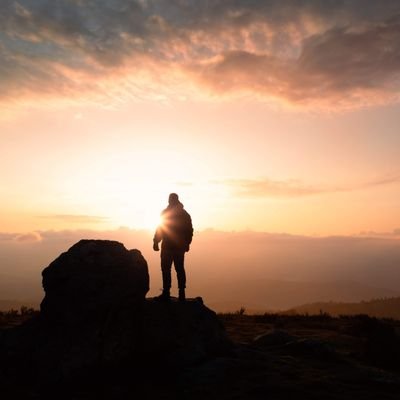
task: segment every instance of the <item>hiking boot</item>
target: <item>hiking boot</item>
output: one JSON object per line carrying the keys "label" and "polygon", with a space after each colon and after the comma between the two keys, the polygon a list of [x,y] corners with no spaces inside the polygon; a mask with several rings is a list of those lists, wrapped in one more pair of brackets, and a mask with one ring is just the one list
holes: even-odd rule
{"label": "hiking boot", "polygon": [[154,298],[157,301],[161,301],[166,302],[170,301],[170,291],[168,290],[163,290],[163,292],[158,296]]}
{"label": "hiking boot", "polygon": [[185,301],[186,299],[185,293],[185,289],[179,289],[179,298],[178,296],[179,301]]}

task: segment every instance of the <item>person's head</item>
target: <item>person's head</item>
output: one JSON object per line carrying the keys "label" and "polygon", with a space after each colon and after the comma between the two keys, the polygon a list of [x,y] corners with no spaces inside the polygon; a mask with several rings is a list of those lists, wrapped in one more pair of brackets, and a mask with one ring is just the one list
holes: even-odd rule
{"label": "person's head", "polygon": [[175,193],[171,193],[169,196],[169,197],[168,201],[169,205],[174,205],[179,204],[179,198],[177,194]]}

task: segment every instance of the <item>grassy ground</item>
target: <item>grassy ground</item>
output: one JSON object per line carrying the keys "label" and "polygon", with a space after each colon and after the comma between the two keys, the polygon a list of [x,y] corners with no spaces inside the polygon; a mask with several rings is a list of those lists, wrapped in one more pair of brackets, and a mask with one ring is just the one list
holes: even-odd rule
{"label": "grassy ground", "polygon": [[0,311],[0,329],[11,328],[17,326],[31,318],[35,315],[38,315],[38,311],[31,308],[22,307],[18,310]]}
{"label": "grassy ground", "polygon": [[[181,371],[166,371],[164,376],[147,373],[138,380],[128,370],[126,376],[116,379],[101,379],[92,384],[77,388],[71,388],[58,392],[57,398],[82,400],[97,399],[128,399],[132,398],[155,399],[225,400],[230,399],[325,399],[398,400],[400,391],[400,321],[378,319],[360,315],[334,318],[324,314],[314,316],[266,314],[262,315],[247,315],[242,311],[235,313],[218,315],[235,346],[232,352]],[[20,312],[0,313],[0,329],[10,328],[32,317],[34,311],[25,309]],[[41,393],[30,387],[22,386],[5,393],[7,398],[44,398]]]}
{"label": "grassy ground", "polygon": [[[269,392],[270,397],[280,399],[288,398],[361,399],[397,399],[400,387],[400,321],[371,318],[364,315],[333,318],[326,314],[313,316],[303,315],[288,316],[275,314],[253,315],[244,315],[239,312],[234,314],[221,314],[220,318],[223,322],[230,337],[236,343],[239,353],[240,365],[236,380],[240,382],[236,391],[243,398],[261,398]],[[235,383],[235,378],[231,376],[230,381]]]}

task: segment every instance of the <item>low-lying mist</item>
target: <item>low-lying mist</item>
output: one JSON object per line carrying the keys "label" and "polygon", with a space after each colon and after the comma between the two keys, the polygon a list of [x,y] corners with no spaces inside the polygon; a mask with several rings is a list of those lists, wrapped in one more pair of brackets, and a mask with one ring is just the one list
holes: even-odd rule
{"label": "low-lying mist", "polygon": [[[241,307],[254,311],[281,310],[312,302],[323,301],[341,301],[352,302],[400,294],[400,240],[395,238],[363,237],[312,237],[250,232],[220,232],[211,230],[196,233],[189,253],[186,258],[186,268],[188,279],[187,296],[202,296],[207,304],[219,311],[236,310]],[[62,252],[81,239],[108,239],[121,241],[128,248],[137,248],[142,252],[149,265],[151,284],[150,296],[159,294],[161,287],[161,274],[159,264],[159,254],[152,251],[152,233],[121,228],[113,231],[45,231],[25,236],[5,234],[0,235],[0,307],[7,307],[1,301],[11,300],[38,306],[43,295],[41,284],[41,271]],[[176,280],[173,280],[172,295],[176,289]]]}

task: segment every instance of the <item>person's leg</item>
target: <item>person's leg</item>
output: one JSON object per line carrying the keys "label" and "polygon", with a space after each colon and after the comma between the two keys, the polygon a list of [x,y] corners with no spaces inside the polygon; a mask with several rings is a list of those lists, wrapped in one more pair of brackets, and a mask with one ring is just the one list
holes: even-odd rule
{"label": "person's leg", "polygon": [[186,277],[186,275],[184,267],[184,258],[185,252],[183,251],[177,251],[179,252],[175,252],[173,260],[174,260],[174,264],[177,275],[178,284],[179,292],[179,299],[181,300],[185,300]]}
{"label": "person's leg", "polygon": [[163,295],[170,297],[169,296],[171,285],[171,271],[173,259],[173,255],[172,252],[168,251],[169,250],[162,249],[161,254],[161,268],[162,272],[163,288]]}

